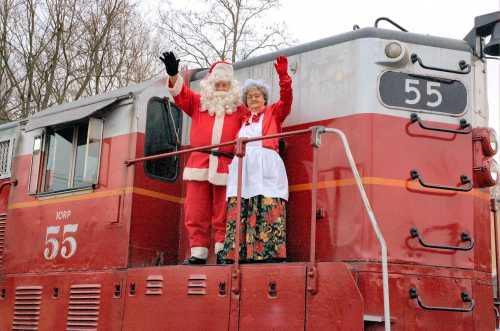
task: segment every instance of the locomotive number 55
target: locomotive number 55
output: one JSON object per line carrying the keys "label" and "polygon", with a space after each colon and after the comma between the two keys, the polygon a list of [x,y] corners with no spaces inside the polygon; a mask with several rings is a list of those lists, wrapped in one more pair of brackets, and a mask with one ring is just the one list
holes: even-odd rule
{"label": "locomotive number 55", "polygon": [[43,255],[46,260],[53,260],[60,254],[61,258],[68,259],[76,253],[77,247],[77,243],[76,238],[68,234],[76,233],[78,229],[78,224],[67,224],[63,226],[62,234],[60,234],[61,230],[61,226],[48,226],[46,232],[45,243],[45,247]]}

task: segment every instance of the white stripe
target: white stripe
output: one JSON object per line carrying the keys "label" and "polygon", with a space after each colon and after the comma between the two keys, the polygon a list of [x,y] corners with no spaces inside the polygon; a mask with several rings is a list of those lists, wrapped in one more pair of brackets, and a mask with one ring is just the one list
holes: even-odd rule
{"label": "white stripe", "polygon": [[172,97],[174,97],[178,95],[181,92],[184,81],[182,76],[178,74],[177,77],[177,79],[173,87],[171,88],[169,85],[169,79],[167,79],[167,86],[168,90]]}
{"label": "white stripe", "polygon": [[187,180],[204,181],[208,180],[209,176],[209,169],[203,168],[185,168],[183,174],[183,180]]}

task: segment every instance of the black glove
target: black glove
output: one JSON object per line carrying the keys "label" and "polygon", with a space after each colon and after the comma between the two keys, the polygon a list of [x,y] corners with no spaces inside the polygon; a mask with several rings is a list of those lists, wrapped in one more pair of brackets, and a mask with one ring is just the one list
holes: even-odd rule
{"label": "black glove", "polygon": [[178,74],[179,64],[180,60],[176,58],[173,52],[164,52],[162,58],[160,55],[160,59],[165,65],[167,73],[170,76],[174,76]]}

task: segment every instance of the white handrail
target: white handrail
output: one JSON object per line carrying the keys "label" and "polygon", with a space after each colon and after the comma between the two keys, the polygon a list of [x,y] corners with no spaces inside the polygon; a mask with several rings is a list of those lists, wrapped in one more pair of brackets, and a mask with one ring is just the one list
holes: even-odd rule
{"label": "white handrail", "polygon": [[381,231],[370,204],[362,183],[362,181],[358,171],[345,134],[340,130],[333,128],[324,128],[322,131],[326,133],[334,133],[338,135],[341,140],[358,189],[373,229],[379,242],[381,250],[382,268],[383,287],[384,319],[385,331],[391,331],[389,290],[388,275],[388,265],[387,248],[385,240]]}

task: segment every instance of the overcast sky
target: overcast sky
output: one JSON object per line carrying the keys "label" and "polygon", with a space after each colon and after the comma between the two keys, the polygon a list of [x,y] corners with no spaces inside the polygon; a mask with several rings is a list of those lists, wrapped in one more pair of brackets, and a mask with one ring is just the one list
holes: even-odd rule
{"label": "overcast sky", "polygon": [[[475,16],[500,10],[500,0],[477,0],[473,1],[463,0],[422,0],[418,1],[400,0],[309,0],[305,1],[291,0],[282,0],[282,8],[274,13],[270,20],[284,21],[292,35],[301,43],[307,42],[342,33],[351,30],[353,25],[357,24],[361,27],[372,26],[376,18],[383,16],[390,18],[411,32],[461,39],[468,33],[473,26]],[[488,65],[489,75],[488,80],[490,111],[490,124],[500,135],[500,94],[500,74],[499,61],[489,60]],[[156,14],[158,6],[161,0],[142,0],[141,4],[150,14]],[[196,1],[190,0],[170,0],[174,5],[188,7],[196,5]],[[391,28],[383,22],[378,26]]]}

